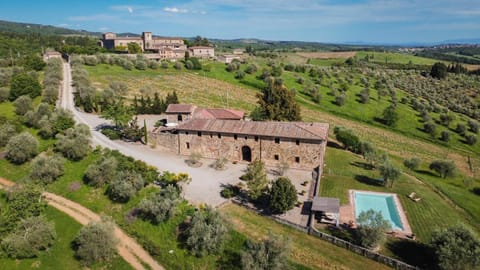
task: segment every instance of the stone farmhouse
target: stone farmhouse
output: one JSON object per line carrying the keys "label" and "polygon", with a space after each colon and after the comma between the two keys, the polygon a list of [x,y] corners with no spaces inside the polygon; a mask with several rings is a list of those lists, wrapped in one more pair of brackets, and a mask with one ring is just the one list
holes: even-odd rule
{"label": "stone farmhouse", "polygon": [[[224,109],[199,109],[191,107],[181,109],[181,104],[177,104],[171,108],[168,119],[179,125],[167,128],[160,128],[150,132],[151,141],[155,141],[157,145],[163,146],[178,154],[187,156],[193,153],[199,153],[202,157],[214,159],[222,157],[235,162],[250,162],[256,159],[262,160],[269,166],[278,166],[285,162],[291,168],[311,170],[318,167],[322,170],[328,136],[329,125],[325,123],[285,122],[258,122],[241,120],[244,116],[236,111],[231,112]],[[233,120],[228,117],[236,115]],[[179,115],[181,115],[181,121],[179,121]]]}
{"label": "stone farmhouse", "polygon": [[215,51],[213,47],[203,46],[193,46],[188,48],[189,52],[191,57],[204,58],[214,58],[215,56]]}

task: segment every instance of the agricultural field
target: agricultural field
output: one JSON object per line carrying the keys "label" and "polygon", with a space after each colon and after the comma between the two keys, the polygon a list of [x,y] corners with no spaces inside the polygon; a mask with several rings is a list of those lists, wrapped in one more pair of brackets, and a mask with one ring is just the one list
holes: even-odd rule
{"label": "agricultural field", "polygon": [[[397,103],[397,110],[401,116],[396,126],[389,128],[375,120],[392,101],[390,96],[378,96],[376,89],[371,89],[370,101],[366,104],[361,104],[358,100],[358,95],[363,88],[361,82],[362,73],[355,69],[333,69],[328,71],[329,75],[323,77],[319,90],[323,98],[318,105],[302,89],[306,83],[298,84],[298,78],[303,78],[304,82],[313,80],[306,74],[284,70],[282,76],[286,87],[297,90],[296,100],[302,107],[302,118],[307,121],[324,121],[330,123],[332,127],[338,125],[350,128],[361,138],[370,142],[380,149],[388,153],[395,164],[406,172],[393,190],[402,195],[409,194],[414,190],[419,190],[428,200],[423,204],[413,204],[408,198],[401,196],[402,200],[407,206],[413,228],[421,240],[427,241],[435,227],[427,224],[432,220],[441,227],[461,221],[480,231],[477,225],[480,220],[478,205],[479,197],[472,192],[472,188],[480,185],[479,172],[480,161],[478,155],[480,148],[479,143],[473,147],[467,146],[453,129],[458,122],[466,123],[466,117],[458,114],[448,128],[438,125],[439,131],[448,130],[453,134],[449,143],[443,143],[422,131],[423,123],[419,114],[407,103]],[[225,107],[225,101],[209,97],[217,97],[226,93],[221,88],[211,87],[206,101],[193,93],[205,90],[202,85],[202,80],[221,81],[235,87],[238,97],[242,97],[243,102],[229,107],[250,111],[256,100],[255,95],[263,83],[256,78],[261,73],[248,74],[242,79],[235,79],[232,73],[225,70],[225,65],[218,63],[204,63],[210,66],[210,71],[177,71],[172,69],[155,71],[147,71],[171,76],[182,81],[197,90],[186,91],[182,89],[177,89],[181,102],[191,102],[204,106]],[[344,203],[346,198],[346,190],[351,187],[374,190],[385,190],[384,187],[371,186],[355,179],[360,169],[353,166],[350,153],[341,154],[338,150],[329,148],[327,154],[327,167],[329,158],[335,159],[336,155],[345,155],[333,163],[338,165],[338,170],[333,167],[327,170],[321,194],[341,198]],[[105,74],[105,64],[92,67],[87,67],[93,82],[106,86],[106,82],[110,80],[122,81],[136,88],[142,87],[141,82],[152,75],[136,73],[135,84],[128,81],[128,71],[123,71],[117,67],[109,67],[116,72]],[[428,165],[432,160],[445,158],[454,160],[460,172],[458,177],[444,180],[429,172]],[[351,80],[345,105],[339,106],[335,104],[334,96],[329,94],[331,87],[338,88],[347,80]],[[402,165],[403,159],[417,157],[422,160],[422,169],[415,172],[408,172]],[[372,178],[378,178],[378,171],[364,171],[360,174]],[[396,95],[398,100],[411,95],[397,88]],[[173,88],[158,84],[158,90],[164,95]],[[430,112],[431,118],[439,119],[440,113]],[[470,169],[467,156],[469,155],[473,170]],[[448,215],[444,214],[443,209],[450,209]],[[421,216],[429,208],[428,215]],[[341,168],[351,168],[342,172]],[[240,69],[245,68],[247,64],[243,64]],[[357,162],[362,161],[356,156]],[[438,201],[442,203],[430,204]]]}

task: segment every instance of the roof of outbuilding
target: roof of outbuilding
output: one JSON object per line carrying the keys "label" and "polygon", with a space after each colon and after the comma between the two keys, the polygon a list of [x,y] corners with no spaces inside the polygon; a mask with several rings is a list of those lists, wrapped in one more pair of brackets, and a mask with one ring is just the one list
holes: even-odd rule
{"label": "roof of outbuilding", "polygon": [[338,198],[318,197],[314,197],[313,200],[311,209],[312,211],[321,212],[338,213],[339,211],[340,205],[340,201]]}
{"label": "roof of outbuilding", "polygon": [[224,119],[239,120],[243,118],[244,114],[244,112],[238,110],[226,109],[220,109],[212,108],[214,109],[204,108],[200,108],[195,110],[194,114],[194,118],[199,119]]}
{"label": "roof of outbuilding", "polygon": [[187,104],[169,104],[166,110],[166,113],[193,113],[196,107],[195,105]]}
{"label": "roof of outbuilding", "polygon": [[328,133],[329,125],[325,123],[288,122],[271,122],[249,121],[230,120],[208,119],[192,119],[176,127],[177,130],[210,132],[219,133],[224,133],[272,137],[315,140],[326,140],[328,137]]}

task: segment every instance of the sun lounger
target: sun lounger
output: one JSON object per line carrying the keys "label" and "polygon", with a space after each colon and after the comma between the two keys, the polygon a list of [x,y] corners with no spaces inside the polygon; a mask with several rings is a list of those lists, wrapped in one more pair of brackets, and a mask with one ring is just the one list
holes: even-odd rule
{"label": "sun lounger", "polygon": [[412,199],[417,195],[415,194],[417,193],[413,192],[409,195],[407,196],[411,199]]}

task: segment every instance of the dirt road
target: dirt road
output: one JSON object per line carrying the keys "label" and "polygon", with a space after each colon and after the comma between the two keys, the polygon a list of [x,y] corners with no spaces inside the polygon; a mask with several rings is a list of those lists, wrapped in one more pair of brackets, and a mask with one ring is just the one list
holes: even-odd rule
{"label": "dirt road", "polygon": [[[135,240],[122,231],[119,227],[115,225],[114,230],[114,234],[118,241],[117,250],[119,255],[135,269],[140,270],[146,269],[141,263],[148,265],[150,269],[159,270],[165,269],[157,263]],[[81,224],[86,225],[91,222],[96,222],[101,220],[101,217],[97,214],[79,204],[52,193],[44,192],[43,195],[49,205],[63,212],[71,217]],[[15,183],[0,177],[0,188],[5,187],[11,187],[15,185]]]}

